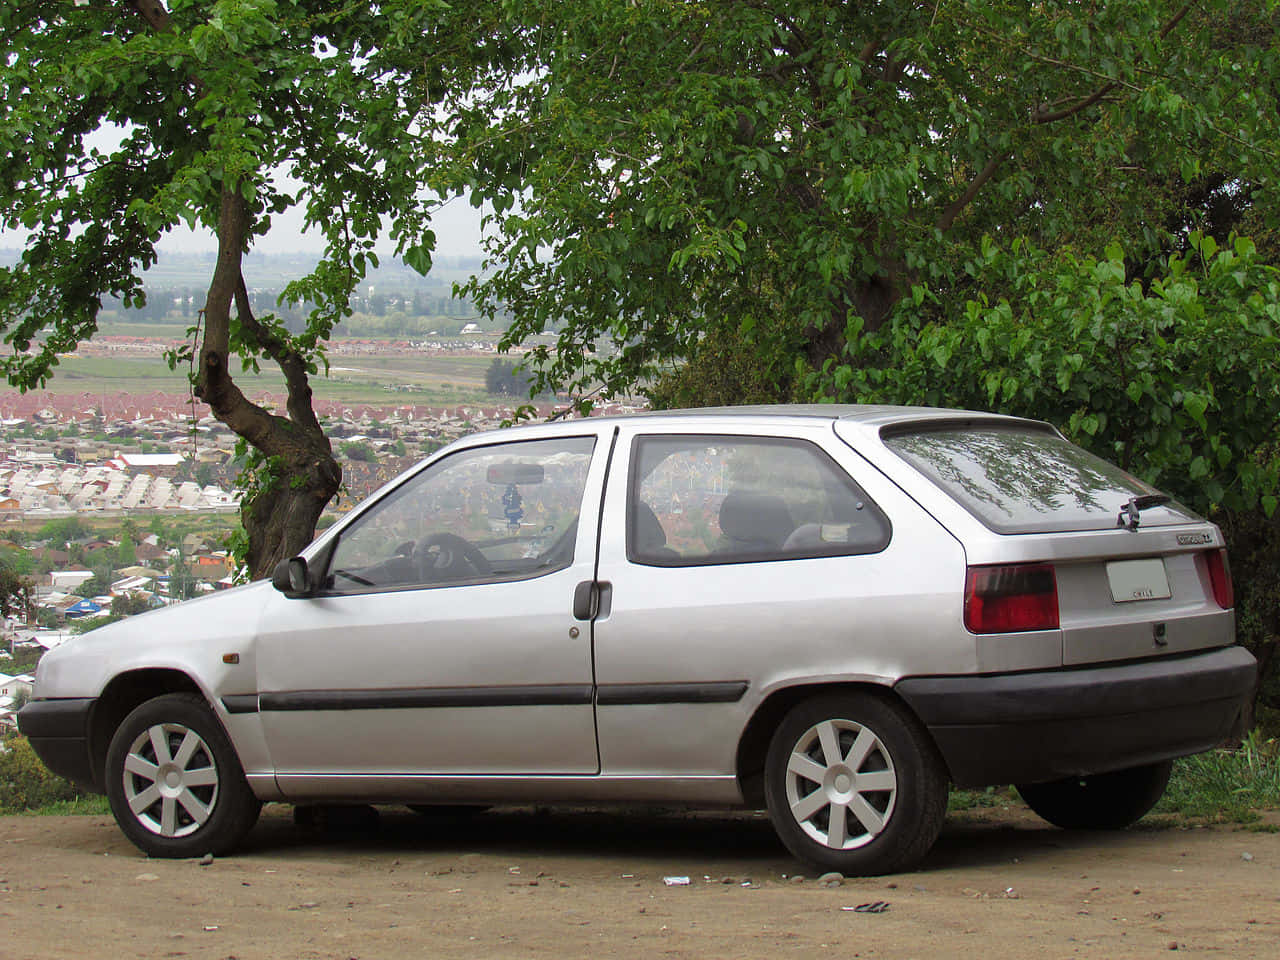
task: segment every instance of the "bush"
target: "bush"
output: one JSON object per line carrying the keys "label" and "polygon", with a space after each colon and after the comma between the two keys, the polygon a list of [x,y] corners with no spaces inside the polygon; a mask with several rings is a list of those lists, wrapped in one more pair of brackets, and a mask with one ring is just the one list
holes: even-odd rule
{"label": "bush", "polygon": [[0,742],[0,814],[16,814],[39,808],[55,802],[71,800],[85,792],[70,782],[51,773],[38,758],[25,737],[14,735]]}

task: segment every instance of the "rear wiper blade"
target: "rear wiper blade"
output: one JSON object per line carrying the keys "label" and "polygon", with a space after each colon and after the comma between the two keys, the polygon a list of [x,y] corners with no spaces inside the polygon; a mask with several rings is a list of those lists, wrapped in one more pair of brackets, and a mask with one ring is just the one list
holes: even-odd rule
{"label": "rear wiper blade", "polygon": [[1139,511],[1171,502],[1172,497],[1162,494],[1152,494],[1132,498],[1121,507],[1117,520],[1117,526],[1133,530],[1139,529]]}

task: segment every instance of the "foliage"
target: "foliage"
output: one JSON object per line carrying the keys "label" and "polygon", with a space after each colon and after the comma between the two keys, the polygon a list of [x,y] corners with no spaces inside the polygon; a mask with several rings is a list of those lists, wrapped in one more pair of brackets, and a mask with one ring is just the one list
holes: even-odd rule
{"label": "foliage", "polygon": [[353,461],[364,462],[375,462],[377,458],[376,453],[371,445],[362,441],[351,441],[340,444],[340,449],[342,456]]}
{"label": "foliage", "polygon": [[37,665],[44,652],[44,648],[37,646],[22,646],[14,645],[11,653],[11,657],[0,661],[3,665],[1,672],[11,675],[34,674]]}
{"label": "foliage", "polygon": [[1167,792],[1156,808],[1157,813],[1177,812],[1184,815],[1236,822],[1257,820],[1256,808],[1280,808],[1280,750],[1275,740],[1264,740],[1255,732],[1236,750],[1217,750],[1177,760]]}
{"label": "foliage", "polygon": [[1144,284],[1126,274],[1123,250],[1113,244],[1102,261],[1081,261],[1069,252],[1054,256],[1020,241],[1003,251],[990,242],[970,268],[978,283],[1006,291],[997,301],[927,302],[931,294],[919,286],[882,329],[869,333],[852,323],[842,356],[808,378],[808,387],[820,396],[852,401],[961,406],[1040,418],[1059,426],[1071,440],[1120,465],[1207,515],[1220,508],[1276,510],[1280,465],[1272,454],[1280,417],[1280,273],[1259,261],[1252,244],[1244,238],[1221,250],[1211,238],[1195,234],[1188,253],[1169,256],[1162,272]]}
{"label": "foliage", "polygon": [[22,813],[54,802],[74,799],[83,792],[75,785],[49,772],[35,754],[25,737],[17,735],[6,738],[0,745],[0,814]]}
{"label": "foliage", "polygon": [[2,548],[0,552],[0,566],[20,576],[29,575],[35,571],[36,565],[35,561],[29,550],[20,548]]}
{"label": "foliage", "polygon": [[0,615],[6,618],[15,613],[26,614],[32,604],[34,585],[31,580],[12,566],[6,558],[0,558]]}
{"label": "foliage", "polygon": [[67,627],[72,634],[78,635],[88,633],[124,618],[122,615],[112,612],[93,616],[87,616],[68,620]]}
{"label": "foliage", "polygon": [[503,358],[495,358],[486,370],[485,379],[485,387],[488,394],[526,398],[530,396],[531,384],[531,377],[522,367],[511,361]]}
{"label": "foliage", "polygon": [[543,0],[509,8],[526,40],[528,67],[514,82],[480,92],[460,126],[458,180],[492,205],[489,267],[464,290],[489,317],[510,310],[509,344],[554,329],[559,341],[529,355],[538,385],[604,395],[630,392],[677,362],[730,343],[778,374],[775,397],[788,398],[792,366],[777,359],[799,357],[815,368],[839,353],[852,317],[875,330],[915,285],[946,294],[969,283],[962,266],[978,253],[983,235],[1099,250],[1114,237],[1125,237],[1139,263],[1177,248],[1184,230],[1232,197],[1268,214],[1277,165],[1276,84],[1280,61],[1270,12],[1262,6],[1218,0],[1192,5],[1167,0],[1115,0],[1086,6],[991,0],[943,3],[834,4],[817,0],[619,4],[603,0]]}
{"label": "foliage", "polygon": [[80,518],[73,516],[65,518],[50,520],[43,524],[37,534],[39,539],[48,541],[51,545],[64,549],[73,541],[92,536],[92,531]]}
{"label": "foliage", "polygon": [[88,794],[78,796],[69,800],[57,800],[38,808],[26,811],[31,814],[42,816],[109,816],[111,813],[108,800],[105,795],[97,794]]}
{"label": "foliage", "polygon": [[[1267,517],[1261,509],[1247,511],[1225,511],[1215,517],[1222,528],[1229,546],[1236,604],[1236,627],[1238,640],[1253,652],[1259,662],[1259,673],[1256,722],[1270,736],[1280,736],[1280,636],[1280,511]],[[1268,727],[1269,707],[1272,725]]]}

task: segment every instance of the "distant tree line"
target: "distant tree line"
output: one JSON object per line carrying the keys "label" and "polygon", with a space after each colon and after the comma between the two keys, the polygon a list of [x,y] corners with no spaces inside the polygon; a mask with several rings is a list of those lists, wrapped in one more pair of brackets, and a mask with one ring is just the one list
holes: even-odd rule
{"label": "distant tree line", "polygon": [[[351,302],[353,314],[334,327],[336,336],[423,336],[433,332],[442,335],[457,335],[465,324],[476,320],[476,308],[467,300],[420,290],[411,292],[373,293],[367,296],[353,296]],[[128,305],[107,299],[103,309],[114,312],[118,321],[163,324],[185,327],[194,325],[203,293],[191,287],[165,286],[148,289],[144,298]],[[313,305],[279,303],[279,290],[255,290],[248,294],[257,315],[275,314],[291,332],[300,332]],[[497,326],[486,320],[484,326]]]}
{"label": "distant tree line", "polygon": [[508,396],[527,399],[531,394],[532,376],[522,367],[510,360],[502,358],[495,358],[486,370],[485,381],[486,390],[490,395]]}

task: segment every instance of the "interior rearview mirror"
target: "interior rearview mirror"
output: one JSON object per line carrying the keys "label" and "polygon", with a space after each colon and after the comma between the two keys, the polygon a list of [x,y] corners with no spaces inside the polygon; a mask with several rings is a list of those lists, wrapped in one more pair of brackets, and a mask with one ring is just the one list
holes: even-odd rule
{"label": "interior rearview mirror", "polygon": [[489,484],[512,485],[539,484],[543,482],[544,476],[544,470],[542,464],[530,463],[513,463],[490,464],[487,471],[487,480]]}

